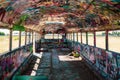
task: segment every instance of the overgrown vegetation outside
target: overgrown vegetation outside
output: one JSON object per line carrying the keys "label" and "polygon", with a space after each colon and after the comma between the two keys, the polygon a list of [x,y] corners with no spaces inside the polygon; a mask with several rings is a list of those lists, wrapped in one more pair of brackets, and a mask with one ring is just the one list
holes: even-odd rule
{"label": "overgrown vegetation outside", "polygon": [[4,32],[0,32],[0,35],[5,35],[5,33]]}

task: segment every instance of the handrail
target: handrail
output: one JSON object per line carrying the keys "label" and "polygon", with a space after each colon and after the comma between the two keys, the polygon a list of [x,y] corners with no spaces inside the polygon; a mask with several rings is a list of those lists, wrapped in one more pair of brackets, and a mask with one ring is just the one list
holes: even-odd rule
{"label": "handrail", "polygon": [[24,47],[32,45],[32,43],[26,45],[24,45],[18,48],[16,48],[13,50],[9,52],[9,51],[0,55],[0,57],[6,56],[12,54],[10,53],[16,52],[16,51],[24,48]]}
{"label": "handrail", "polygon": [[[0,70],[3,70],[0,72],[1,76],[0,74],[0,79],[6,79],[4,78],[8,79],[11,78],[11,77],[16,70],[16,68],[17,70],[24,61],[22,60],[25,60],[30,54],[31,53],[32,53],[30,50],[30,45],[31,47],[32,43],[25,45],[21,47],[17,48],[12,51],[6,53],[0,56]],[[26,52],[22,51],[22,53],[21,51],[19,55],[19,51],[23,50],[27,50],[29,49],[29,53],[28,50],[27,52],[27,54],[23,54],[25,53],[26,53]],[[10,75],[7,74],[8,72],[9,74]],[[24,48],[27,47],[28,47],[28,48]],[[4,76],[5,75],[7,76]]]}

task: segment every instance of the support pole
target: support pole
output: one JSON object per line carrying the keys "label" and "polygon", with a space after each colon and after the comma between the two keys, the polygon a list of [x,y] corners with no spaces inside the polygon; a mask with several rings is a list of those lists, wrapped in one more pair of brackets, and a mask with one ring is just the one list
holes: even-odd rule
{"label": "support pole", "polygon": [[72,40],[72,32],[71,34],[71,42]]}
{"label": "support pole", "polygon": [[32,32],[32,44],[33,42],[33,30]]}
{"label": "support pole", "polygon": [[33,33],[33,53],[35,53],[35,40],[36,36],[34,35],[36,35],[34,31]]}
{"label": "support pole", "polygon": [[12,28],[10,28],[10,35],[9,42],[10,40],[9,45],[9,51],[12,51]]}
{"label": "support pole", "polygon": [[69,32],[67,35],[67,39],[69,40]]}
{"label": "support pole", "polygon": [[[35,42],[37,38],[36,36],[36,33],[34,31],[33,35],[34,33]],[[34,40],[33,41],[34,43]]]}
{"label": "support pole", "polygon": [[66,40],[67,37],[67,33],[66,32],[64,36]]}
{"label": "support pole", "polygon": [[69,32],[69,40],[71,40],[71,34]]}
{"label": "support pole", "polygon": [[88,44],[88,32],[86,32],[86,44]]}
{"label": "support pole", "polygon": [[31,40],[31,36],[29,31],[29,44]]}
{"label": "support pole", "polygon": [[95,30],[93,34],[94,36],[94,47],[96,47],[96,34]]}
{"label": "support pole", "polygon": [[54,38],[54,32],[53,34],[53,40]]}
{"label": "support pole", "polygon": [[73,48],[74,46],[75,38],[74,31],[73,34]]}
{"label": "support pole", "polygon": [[78,32],[76,33],[77,35],[76,34],[77,39],[77,43],[78,41]]}
{"label": "support pole", "polygon": [[21,47],[21,31],[19,31],[19,47]]}
{"label": "support pole", "polygon": [[73,31],[73,43],[75,40],[75,36]]}
{"label": "support pole", "polygon": [[70,32],[69,34],[69,41],[70,39]]}
{"label": "support pole", "polygon": [[58,34],[58,40],[59,38],[59,32]]}
{"label": "support pole", "polygon": [[83,43],[82,38],[82,30],[81,33],[81,43]]}
{"label": "support pole", "polygon": [[66,39],[68,39],[68,34],[66,32]]}
{"label": "support pole", "polygon": [[27,31],[25,31],[25,46],[27,43]]}
{"label": "support pole", "polygon": [[109,47],[108,42],[108,30],[106,30],[106,40],[105,38],[106,46],[106,50],[110,50],[109,49],[108,45]]}
{"label": "support pole", "polygon": [[73,41],[73,37],[72,39],[73,36],[71,32],[71,41]]}

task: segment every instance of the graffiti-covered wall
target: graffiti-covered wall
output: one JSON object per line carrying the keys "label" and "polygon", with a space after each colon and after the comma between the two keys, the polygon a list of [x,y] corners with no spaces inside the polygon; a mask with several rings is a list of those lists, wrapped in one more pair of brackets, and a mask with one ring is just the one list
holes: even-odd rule
{"label": "graffiti-covered wall", "polygon": [[74,50],[79,52],[84,59],[88,62],[88,65],[89,63],[91,67],[97,71],[104,77],[107,79],[116,80],[120,79],[119,75],[120,77],[120,54],[118,53],[113,52],[111,51],[107,51],[103,49],[92,46],[87,45],[85,44],[81,44],[77,42],[73,43],[75,44],[74,46]]}
{"label": "graffiti-covered wall", "polygon": [[29,56],[30,52],[30,45],[26,46],[25,46],[21,48],[15,50],[11,52],[8,52],[7,54],[0,56],[0,80],[9,80],[9,79],[12,75],[17,69],[21,64],[22,63],[23,63],[25,59]]}

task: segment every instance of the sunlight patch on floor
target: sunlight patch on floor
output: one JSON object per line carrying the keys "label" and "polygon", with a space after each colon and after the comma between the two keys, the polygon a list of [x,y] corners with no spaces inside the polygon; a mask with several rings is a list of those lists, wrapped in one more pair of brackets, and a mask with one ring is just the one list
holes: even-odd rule
{"label": "sunlight patch on floor", "polygon": [[82,57],[75,58],[74,56],[62,55],[60,55],[58,56],[60,61],[81,61],[82,59]]}
{"label": "sunlight patch on floor", "polygon": [[37,75],[36,74],[36,71],[38,68],[40,61],[39,57],[36,61],[36,62],[30,75],[33,76]]}
{"label": "sunlight patch on floor", "polygon": [[43,52],[39,52],[41,53],[33,53],[33,55],[38,57],[36,61],[35,60],[35,64],[32,71],[30,75],[33,76],[37,75],[36,74],[36,72],[39,66],[40,60],[40,59],[42,56]]}
{"label": "sunlight patch on floor", "polygon": [[41,53],[33,53],[33,55],[39,57],[37,58],[41,58],[43,53],[44,52],[39,52]]}

